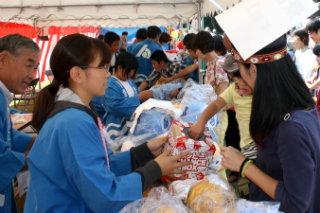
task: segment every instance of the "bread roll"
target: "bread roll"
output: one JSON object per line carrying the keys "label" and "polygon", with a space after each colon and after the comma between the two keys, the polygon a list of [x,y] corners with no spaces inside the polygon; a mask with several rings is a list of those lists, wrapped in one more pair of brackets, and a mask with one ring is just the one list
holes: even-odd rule
{"label": "bread roll", "polygon": [[203,181],[196,183],[190,190],[186,200],[186,203],[190,208],[191,204],[196,197],[203,193],[207,191],[216,189],[221,187],[215,184],[210,183],[206,181]]}
{"label": "bread roll", "polygon": [[213,212],[216,213],[234,213],[235,205],[234,196],[232,192],[226,190],[218,185],[203,181],[198,183],[194,185],[190,191],[186,202],[190,209],[191,209],[196,213],[209,213]]}

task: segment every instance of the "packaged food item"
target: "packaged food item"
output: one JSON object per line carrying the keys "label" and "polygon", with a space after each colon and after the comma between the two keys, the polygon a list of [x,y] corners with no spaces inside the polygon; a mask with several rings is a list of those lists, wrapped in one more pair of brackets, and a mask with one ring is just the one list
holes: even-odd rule
{"label": "packaged food item", "polygon": [[[185,122],[191,123],[195,124],[198,120],[204,111],[208,106],[206,103],[198,102],[190,102],[185,108],[181,117],[181,121],[182,120]],[[218,125],[219,124],[219,120],[217,114],[207,121],[206,127],[208,127],[211,135],[214,141],[218,141],[215,133],[215,129]]]}
{"label": "packaged food item", "polygon": [[191,151],[191,154],[177,161],[180,162],[191,161],[193,165],[186,166],[180,169],[188,171],[187,173],[182,175],[177,174],[176,177],[191,178],[200,180],[204,178],[206,172],[208,171],[209,165],[218,147],[217,143],[213,141],[208,128],[206,126],[203,136],[198,140],[196,140],[189,138],[188,130],[193,124],[180,121],[174,120],[171,125],[168,135],[168,141],[165,145],[162,151],[164,151],[169,148],[172,147],[171,154],[174,156],[186,151]]}
{"label": "packaged food item", "polygon": [[236,213],[235,208],[236,210],[235,201],[235,195],[231,190],[227,190],[219,185],[211,183],[207,181],[201,181],[195,184],[190,190],[187,198],[186,203],[190,209],[197,213],[209,213],[213,212],[218,213]]}
{"label": "packaged food item", "polygon": [[169,190],[172,196],[173,196],[181,200],[185,200],[186,199],[191,187],[198,181],[195,179],[187,179],[185,180],[179,180],[172,182],[169,186]]}
{"label": "packaged food item", "polygon": [[148,196],[139,200],[129,204],[123,208],[120,212],[121,213],[192,213],[192,211],[185,206],[182,201],[176,198],[169,195],[168,192],[165,187],[155,187],[157,188],[152,188]]}

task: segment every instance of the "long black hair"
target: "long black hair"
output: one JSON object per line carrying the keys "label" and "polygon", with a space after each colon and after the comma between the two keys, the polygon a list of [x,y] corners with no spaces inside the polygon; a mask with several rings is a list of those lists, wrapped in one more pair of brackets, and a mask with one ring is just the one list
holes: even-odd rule
{"label": "long black hair", "polygon": [[[262,145],[265,138],[269,135],[279,122],[283,119],[286,114],[298,109],[311,109],[315,106],[310,92],[298,71],[290,56],[286,55],[284,58],[270,63],[260,64],[256,64],[257,70],[257,76],[253,95],[252,106],[252,110],[250,122],[250,132],[253,139],[258,145]],[[251,66],[248,64],[244,64],[247,69]]]}

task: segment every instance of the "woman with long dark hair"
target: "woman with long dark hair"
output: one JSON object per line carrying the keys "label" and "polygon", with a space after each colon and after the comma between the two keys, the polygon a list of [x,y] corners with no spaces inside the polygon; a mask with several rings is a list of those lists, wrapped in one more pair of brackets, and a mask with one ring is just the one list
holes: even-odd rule
{"label": "woman with long dark hair", "polygon": [[[175,173],[184,173],[176,168],[187,165],[187,163],[175,163],[178,159],[190,153],[167,158],[170,149],[159,156],[160,150],[167,138],[163,137],[116,155],[109,151],[106,145],[108,137],[91,101],[94,96],[104,96],[109,75],[109,68],[111,56],[111,51],[102,41],[79,34],[73,34],[64,37],[57,44],[52,53],[50,64],[54,77],[53,83],[42,89],[37,99],[34,111],[33,126],[40,132],[28,157],[28,164],[31,177],[24,212],[118,212],[128,203],[141,198],[143,193],[152,183],[163,175],[171,176]],[[147,162],[145,166],[139,167]]]}
{"label": "woman with long dark hair", "polygon": [[235,48],[232,51],[232,56],[226,60],[225,67],[237,61],[242,78],[253,90],[252,110],[250,124],[250,134],[258,146],[257,160],[254,165],[251,160],[247,159],[237,150],[231,147],[221,147],[223,158],[222,165],[233,171],[239,171],[243,177],[248,177],[252,182],[250,189],[250,200],[259,201],[275,200],[281,203],[279,211],[290,212],[320,212],[320,180],[320,121],[310,92],[300,75],[295,65],[287,53],[287,49],[285,35],[281,37],[252,56],[247,60],[243,60]]}

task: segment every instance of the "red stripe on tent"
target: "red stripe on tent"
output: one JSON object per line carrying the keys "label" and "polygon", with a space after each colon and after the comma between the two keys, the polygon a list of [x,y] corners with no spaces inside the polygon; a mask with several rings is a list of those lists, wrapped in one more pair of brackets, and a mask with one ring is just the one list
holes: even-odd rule
{"label": "red stripe on tent", "polygon": [[[40,46],[41,52],[41,53],[39,57],[39,62],[41,62],[41,60],[43,53],[42,55],[45,45],[45,41],[42,41],[41,48]],[[34,78],[38,78],[37,77],[39,70],[39,68],[36,73],[35,71]]]}
{"label": "red stripe on tent", "polygon": [[50,51],[51,44],[53,36],[54,35],[51,35],[49,41],[46,52],[44,60],[43,65],[41,72],[41,77],[40,82],[43,82],[45,80],[45,76],[44,72],[46,67],[47,58]]}

